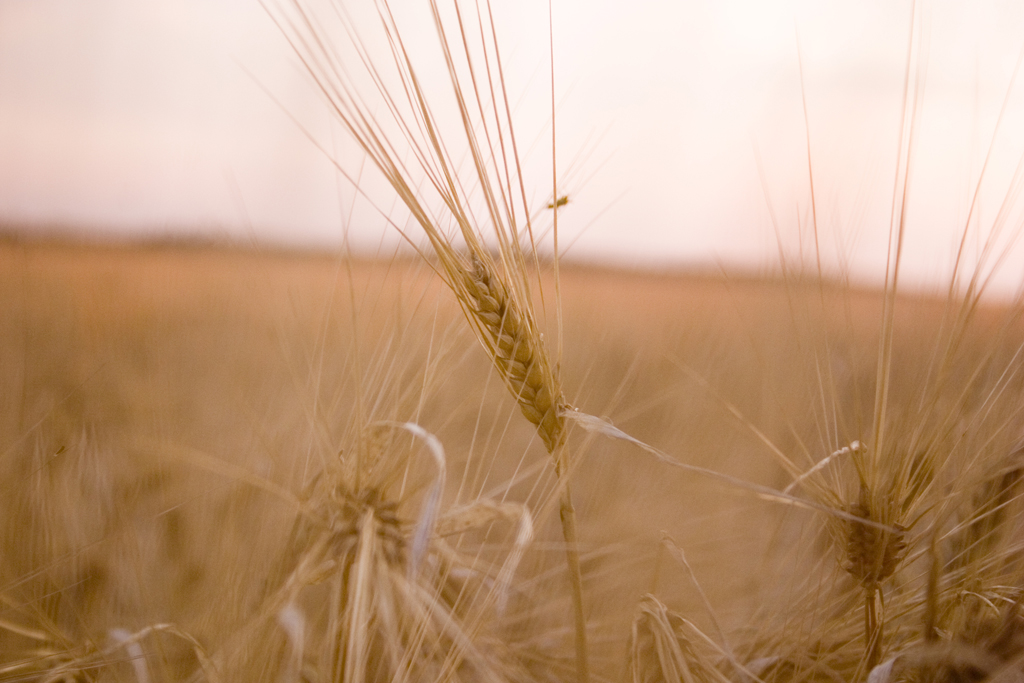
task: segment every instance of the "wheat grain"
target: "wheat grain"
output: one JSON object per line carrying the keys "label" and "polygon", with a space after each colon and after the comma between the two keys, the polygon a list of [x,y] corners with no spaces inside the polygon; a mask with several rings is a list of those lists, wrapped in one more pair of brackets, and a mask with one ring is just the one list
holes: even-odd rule
{"label": "wheat grain", "polygon": [[489,266],[479,258],[474,258],[472,271],[467,279],[466,287],[470,298],[468,306],[488,335],[488,347],[495,365],[517,400],[524,416],[535,425],[548,451],[554,455],[565,441],[565,423],[563,415],[566,403],[541,341],[527,323],[527,317]]}

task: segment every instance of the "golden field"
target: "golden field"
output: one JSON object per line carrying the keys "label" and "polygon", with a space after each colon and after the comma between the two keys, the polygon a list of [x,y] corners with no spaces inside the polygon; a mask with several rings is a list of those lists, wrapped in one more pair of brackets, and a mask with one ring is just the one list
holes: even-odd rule
{"label": "golden field", "polygon": [[[408,680],[570,680],[573,676],[572,610],[552,460],[473,334],[454,297],[425,263],[415,260],[367,261],[326,255],[189,247],[109,247],[11,241],[0,244],[0,462],[4,490],[0,502],[0,680],[320,680],[352,678],[354,651],[336,644],[355,566],[365,539],[356,521],[331,522],[333,551],[299,528],[315,503],[344,521],[350,503],[317,487],[379,440],[403,455],[369,503],[390,563],[405,570],[412,562],[437,468],[418,440],[395,426],[414,422],[444,446],[446,478],[417,586],[430,574],[444,627],[399,629],[438,671],[400,662],[386,675],[387,646],[367,638],[358,680]],[[790,277],[774,279],[617,271],[562,264],[560,345],[550,271],[535,302],[547,345],[556,355],[565,400],[679,461],[781,492],[794,483],[778,452],[821,481],[786,492],[821,508],[809,511],[656,459],[640,448],[571,427],[567,439],[593,680],[671,680],[669,661],[688,662],[676,680],[864,680],[864,597],[849,568],[858,492],[855,456],[827,456],[872,434],[883,300],[881,293]],[[1019,674],[1024,632],[1014,609],[1024,587],[1021,559],[1021,322],[1015,306],[969,306],[946,297],[903,296],[896,303],[885,459],[895,486],[886,488],[905,544],[892,575],[880,576],[881,659],[904,655],[904,678],[962,681]],[[339,670],[324,672],[323,652],[338,647]],[[942,655],[919,646],[943,642]]]}

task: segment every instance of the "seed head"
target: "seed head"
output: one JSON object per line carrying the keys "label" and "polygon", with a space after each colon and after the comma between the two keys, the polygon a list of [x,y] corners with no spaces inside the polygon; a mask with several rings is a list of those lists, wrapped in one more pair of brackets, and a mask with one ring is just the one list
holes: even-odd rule
{"label": "seed head", "polygon": [[[904,557],[907,546],[904,527],[898,524],[892,525],[893,530],[882,529],[874,526],[850,520],[848,526],[846,554],[848,561],[844,568],[866,588],[874,587],[892,575]],[[871,510],[864,502],[852,506],[849,511],[852,515],[873,522]]]}

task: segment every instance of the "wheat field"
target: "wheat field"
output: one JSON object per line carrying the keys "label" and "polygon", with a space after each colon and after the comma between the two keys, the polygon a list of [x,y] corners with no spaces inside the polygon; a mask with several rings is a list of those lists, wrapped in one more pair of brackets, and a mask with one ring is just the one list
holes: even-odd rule
{"label": "wheat field", "polygon": [[[306,579],[286,601],[275,593],[311,549],[294,531],[317,480],[361,446],[367,423],[414,422],[443,443],[448,469],[437,526],[450,562],[422,569],[445,576],[432,598],[452,605],[478,651],[462,652],[442,677],[563,680],[573,676],[570,590],[557,518],[557,479],[543,445],[475,341],[450,293],[416,260],[364,262],[325,256],[179,247],[126,248],[9,241],[2,246],[3,365],[3,675],[6,680],[270,679],[323,676],[319,659],[330,646],[329,578]],[[624,272],[564,265],[562,285],[566,355],[561,371],[568,401],[682,461],[781,491],[792,482],[764,443],[821,460],[838,444],[862,438],[870,419],[882,299],[879,293],[768,280]],[[667,466],[634,447],[574,431],[578,457],[572,468],[592,673],[596,680],[630,680],[632,661],[657,662],[653,623],[669,623],[701,681],[710,679],[694,662],[718,662],[718,676],[852,677],[864,652],[856,587],[830,544],[827,515],[760,499],[755,492]],[[948,450],[953,465],[931,475],[928,518],[910,530],[916,540],[886,591],[887,655],[897,654],[923,632],[928,575],[937,563],[942,640],[977,645],[1019,596],[1020,345],[1024,340],[1014,309],[980,307],[957,349],[956,369],[929,415],[919,409],[950,308],[943,298],[900,298],[894,343],[893,423],[903,442],[955,410],[957,422],[927,436]],[[380,487],[391,498],[397,561],[406,564],[433,470],[414,442],[385,440],[412,457],[395,467],[400,479]],[[496,614],[495,580],[519,541],[523,511],[528,511],[533,529]],[[296,660],[280,614],[287,602],[302,618],[305,653]],[[730,658],[766,671],[730,674]],[[822,361],[830,364],[827,393],[820,381]],[[370,662],[385,658],[379,643],[368,649]],[[426,669],[415,667],[411,680],[427,680]],[[368,664],[365,681],[385,675]]]}
{"label": "wheat field", "polygon": [[[332,158],[340,176],[407,244],[377,258],[206,245],[91,245],[13,238],[0,243],[0,533],[0,681],[349,681],[606,681],[708,683],[940,682],[1017,681],[1024,677],[1022,473],[1024,453],[1021,301],[997,302],[985,295],[1006,213],[984,238],[969,210],[962,244],[981,244],[978,264],[959,262],[946,292],[909,294],[898,288],[918,90],[910,49],[884,287],[860,288],[814,259],[783,262],[774,274],[624,271],[560,261],[557,130],[552,109],[549,199],[532,207],[490,8],[430,3],[441,66],[415,62],[387,2],[375,6],[391,61],[370,50],[344,10],[324,14],[298,0],[267,7],[359,159]],[[364,166],[386,181],[388,212],[362,182]],[[446,104],[417,76],[431,67],[448,78]],[[810,230],[819,238],[812,182]]]}

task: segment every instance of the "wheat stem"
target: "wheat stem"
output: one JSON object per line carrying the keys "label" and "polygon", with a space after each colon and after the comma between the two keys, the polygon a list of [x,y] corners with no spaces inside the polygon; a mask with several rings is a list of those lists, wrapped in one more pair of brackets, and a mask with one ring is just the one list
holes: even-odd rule
{"label": "wheat stem", "polygon": [[469,303],[467,308],[495,365],[509,389],[516,398],[522,413],[535,426],[547,449],[554,459],[556,474],[561,485],[560,516],[565,544],[573,606],[577,679],[579,683],[589,683],[588,653],[577,518],[572,502],[564,444],[566,435],[564,414],[567,406],[558,381],[529,311],[518,304],[488,261],[485,253],[473,255],[473,271],[467,272],[466,287]]}
{"label": "wheat stem", "polygon": [[586,621],[583,603],[582,579],[578,541],[577,517],[572,502],[568,481],[564,481],[560,503],[560,515],[566,547],[566,556],[572,592],[575,639],[576,671],[578,683],[589,683],[588,650],[586,628]]}
{"label": "wheat stem", "polygon": [[881,646],[883,625],[878,616],[877,603],[878,585],[874,584],[865,588],[865,627],[866,649],[866,670],[869,674],[879,663],[881,655]]}

